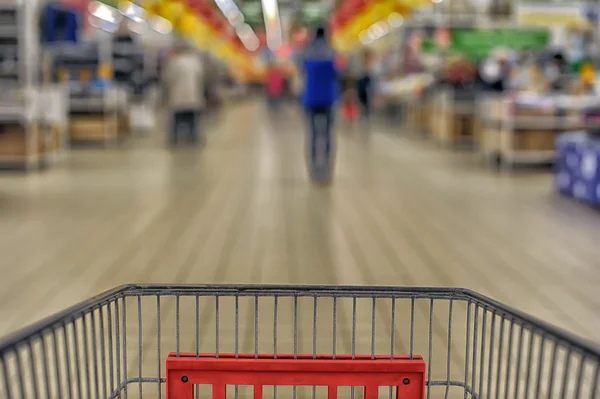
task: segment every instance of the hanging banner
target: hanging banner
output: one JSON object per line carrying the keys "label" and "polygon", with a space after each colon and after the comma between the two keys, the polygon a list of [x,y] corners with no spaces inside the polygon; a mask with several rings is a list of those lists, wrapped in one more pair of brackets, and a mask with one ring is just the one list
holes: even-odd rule
{"label": "hanging banner", "polygon": [[[510,48],[516,51],[523,50],[542,49],[547,47],[550,41],[550,35],[548,31],[544,29],[487,29],[457,28],[450,31],[450,43],[446,48],[448,52],[460,54],[466,56],[472,60],[479,61],[488,56],[492,50],[499,48]],[[440,50],[435,41],[430,38],[423,40],[422,47],[424,52],[435,52]]]}

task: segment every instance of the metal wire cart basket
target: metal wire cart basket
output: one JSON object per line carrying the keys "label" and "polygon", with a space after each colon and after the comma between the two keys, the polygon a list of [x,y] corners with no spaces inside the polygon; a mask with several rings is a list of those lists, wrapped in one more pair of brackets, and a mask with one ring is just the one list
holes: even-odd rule
{"label": "metal wire cart basket", "polygon": [[79,304],[0,341],[0,398],[164,398],[168,399],[262,397],[299,398],[395,398],[410,399],[437,398],[599,398],[600,352],[597,347],[470,290],[436,288],[346,287],[128,285],[118,288]]}

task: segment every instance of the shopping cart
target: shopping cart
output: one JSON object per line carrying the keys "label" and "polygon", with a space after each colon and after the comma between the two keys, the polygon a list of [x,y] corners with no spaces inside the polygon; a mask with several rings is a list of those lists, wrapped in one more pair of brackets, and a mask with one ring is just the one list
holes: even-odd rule
{"label": "shopping cart", "polygon": [[599,398],[600,352],[598,348],[542,322],[469,290],[442,288],[287,286],[129,285],[118,288],[79,304],[0,341],[0,398],[164,398],[173,399],[245,397],[316,398],[509,398]]}

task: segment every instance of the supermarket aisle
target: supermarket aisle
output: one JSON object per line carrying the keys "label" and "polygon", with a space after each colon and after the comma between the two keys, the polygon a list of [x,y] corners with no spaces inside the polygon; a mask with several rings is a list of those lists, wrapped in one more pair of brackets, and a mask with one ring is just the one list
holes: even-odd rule
{"label": "supermarket aisle", "polygon": [[424,143],[391,135],[378,128],[367,138],[358,133],[340,132],[337,175],[332,188],[313,187],[306,179],[302,125],[294,109],[278,120],[268,119],[259,104],[246,104],[231,110],[228,118],[212,128],[206,150],[165,150],[158,138],[154,144],[108,150],[74,150],[66,166],[30,177],[0,175],[0,245],[2,278],[0,282],[0,335],[115,285],[133,282],[346,284],[462,286],[472,288],[594,340],[600,325],[600,299],[595,292],[600,276],[596,244],[600,221],[597,213],[551,195],[551,180],[547,174],[523,174],[510,177],[487,172],[464,154],[448,154]]}

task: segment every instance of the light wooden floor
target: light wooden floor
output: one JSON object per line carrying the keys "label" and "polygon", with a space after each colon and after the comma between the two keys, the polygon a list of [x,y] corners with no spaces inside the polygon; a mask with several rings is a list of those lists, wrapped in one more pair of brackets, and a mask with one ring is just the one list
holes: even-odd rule
{"label": "light wooden floor", "polygon": [[[600,276],[598,244],[600,213],[554,195],[550,173],[526,172],[508,176],[488,171],[475,158],[464,153],[444,151],[425,142],[395,134],[391,127],[375,127],[368,135],[339,126],[337,170],[332,187],[313,187],[306,178],[302,125],[299,114],[290,108],[278,118],[269,117],[257,102],[230,109],[227,118],[210,127],[207,148],[166,150],[161,138],[137,140],[119,149],[73,151],[65,164],[37,175],[0,175],[0,336],[108,288],[130,282],[335,284],[451,286],[471,288],[594,341],[600,341],[600,296],[596,295]],[[250,351],[254,342],[246,337],[243,347]],[[419,316],[426,323],[426,304]],[[447,304],[438,317],[447,317]]]}

